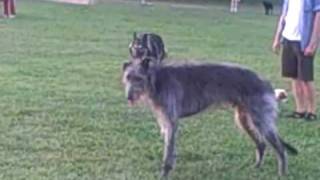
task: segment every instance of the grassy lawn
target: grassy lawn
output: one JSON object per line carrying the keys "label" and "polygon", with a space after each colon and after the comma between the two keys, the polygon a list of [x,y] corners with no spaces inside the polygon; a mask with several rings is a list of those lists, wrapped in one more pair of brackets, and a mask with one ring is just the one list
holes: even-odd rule
{"label": "grassy lawn", "polygon": [[[120,81],[122,64],[128,57],[128,44],[134,31],[152,31],[162,35],[169,51],[170,59],[195,59],[213,62],[231,62],[241,64],[255,70],[271,81],[275,87],[289,88],[288,81],[280,78],[279,57],[272,54],[270,50],[274,28],[277,20],[276,16],[268,17],[263,15],[261,7],[243,7],[238,15],[230,15],[226,6],[209,6],[204,9],[173,8],[165,4],[158,4],[152,7],[143,8],[133,3],[101,3],[91,7],[60,4],[44,1],[24,0],[18,2],[18,15],[16,19],[0,21],[0,180],[7,180],[107,180],[150,180],[158,178],[162,153],[162,142],[156,122],[147,108],[128,109]],[[254,147],[247,137],[234,126],[232,110],[220,108],[212,112],[207,112],[184,120],[180,129],[178,141],[178,158],[176,167],[170,178],[180,180],[222,180],[265,180],[278,179],[274,153],[269,149],[262,170],[253,169],[255,156]],[[287,119],[282,116],[279,120],[279,130],[284,138],[299,149],[300,153],[297,157],[289,157],[289,176],[280,179],[299,180],[316,179],[320,177],[320,121],[309,123]],[[288,103],[281,105],[281,114],[290,111],[293,107],[291,98]],[[320,67],[316,66],[316,77],[319,77]],[[316,80],[318,92],[320,85],[319,78]]]}

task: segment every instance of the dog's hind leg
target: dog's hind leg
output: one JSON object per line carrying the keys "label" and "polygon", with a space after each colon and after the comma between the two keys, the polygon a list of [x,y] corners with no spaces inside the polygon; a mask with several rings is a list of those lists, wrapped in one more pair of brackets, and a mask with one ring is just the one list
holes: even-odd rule
{"label": "dog's hind leg", "polygon": [[[270,124],[265,124],[263,128],[260,128],[259,132],[263,138],[264,139],[272,146],[275,151],[277,157],[278,165],[278,173],[281,177],[281,175],[285,175],[287,172],[287,155],[284,144],[282,142],[279,136],[275,127],[271,127],[274,125]],[[260,126],[256,126],[258,130],[259,127]]]}
{"label": "dog's hind leg", "polygon": [[276,153],[278,162],[278,172],[280,176],[286,174],[288,170],[287,163],[287,154],[285,148],[285,147],[281,141],[281,140],[278,135],[275,131],[269,131],[265,136],[266,139],[271,145],[274,149]]}
{"label": "dog's hind leg", "polygon": [[240,128],[245,131],[254,142],[256,146],[256,160],[255,167],[258,168],[260,167],[263,161],[266,145],[264,141],[258,133],[259,132],[255,129],[250,116],[244,109],[240,107],[236,107],[235,112],[235,119],[236,123],[239,127]]}
{"label": "dog's hind leg", "polygon": [[276,126],[275,122],[277,117],[277,104],[275,99],[274,94],[265,94],[262,98],[254,97],[250,99],[250,106],[248,106],[252,120],[253,124],[265,141],[271,145],[275,151],[277,157],[278,165],[278,171],[279,175],[283,175],[287,173],[287,158],[286,147],[279,137]]}

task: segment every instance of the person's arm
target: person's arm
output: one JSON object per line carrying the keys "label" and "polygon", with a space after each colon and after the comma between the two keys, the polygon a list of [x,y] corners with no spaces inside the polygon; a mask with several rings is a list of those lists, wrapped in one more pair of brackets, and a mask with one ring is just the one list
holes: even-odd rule
{"label": "person's arm", "polygon": [[272,48],[273,52],[277,54],[278,54],[280,49],[280,44],[281,36],[284,26],[285,22],[284,18],[285,20],[285,16],[286,15],[282,14],[279,19],[278,22],[274,37]]}
{"label": "person's arm", "polygon": [[318,46],[320,42],[320,11],[317,11],[315,15],[314,21],[313,24],[313,28],[310,41],[305,50],[304,53],[305,56],[312,56],[316,53]]}
{"label": "person's arm", "polygon": [[281,40],[282,34],[283,29],[285,25],[285,17],[287,12],[288,6],[288,0],[284,0],[282,6],[282,12],[280,17],[279,18],[277,26],[274,37],[273,42],[272,49],[274,53],[278,54],[280,49]]}

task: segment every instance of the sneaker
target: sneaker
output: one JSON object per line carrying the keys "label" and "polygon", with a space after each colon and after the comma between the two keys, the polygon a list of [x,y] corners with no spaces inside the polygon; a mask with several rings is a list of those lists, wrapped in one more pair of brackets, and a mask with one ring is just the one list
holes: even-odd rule
{"label": "sneaker", "polygon": [[317,115],[312,113],[306,113],[305,117],[304,117],[306,121],[313,121],[317,119]]}

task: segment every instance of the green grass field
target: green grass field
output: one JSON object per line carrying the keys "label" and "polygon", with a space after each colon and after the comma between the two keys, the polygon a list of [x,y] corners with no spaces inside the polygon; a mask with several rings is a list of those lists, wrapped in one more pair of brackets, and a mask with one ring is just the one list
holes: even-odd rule
{"label": "green grass field", "polygon": [[[122,64],[128,57],[128,44],[131,39],[133,31],[152,31],[162,35],[169,51],[169,57],[182,60],[195,59],[213,62],[230,62],[242,64],[256,71],[271,81],[275,87],[289,88],[288,81],[280,78],[279,57],[273,55],[270,49],[277,16],[265,17],[260,6],[243,7],[238,15],[229,15],[227,5],[208,6],[204,9],[173,8],[166,4],[158,4],[152,7],[143,8],[133,3],[101,3],[91,7],[60,4],[45,1],[26,0],[18,2],[18,17],[11,20],[0,20],[0,164],[0,180],[150,180],[158,178],[161,163],[162,149],[162,142],[156,122],[148,109],[142,108],[128,109],[120,81]],[[176,167],[170,179],[185,180],[265,180],[278,179],[274,153],[269,149],[262,170],[253,169],[253,165],[255,157],[254,146],[246,135],[236,128],[233,121],[233,110],[222,108],[185,119],[180,128],[178,143],[178,158]],[[299,149],[300,153],[297,157],[289,157],[289,176],[280,179],[299,180],[312,180],[320,178],[320,122],[306,122],[287,119],[282,116],[279,120],[279,130],[284,138]],[[293,109],[292,99],[287,103],[281,105],[281,115]],[[316,66],[316,78],[319,77],[320,66]],[[317,78],[317,87],[319,92],[320,82]]]}

